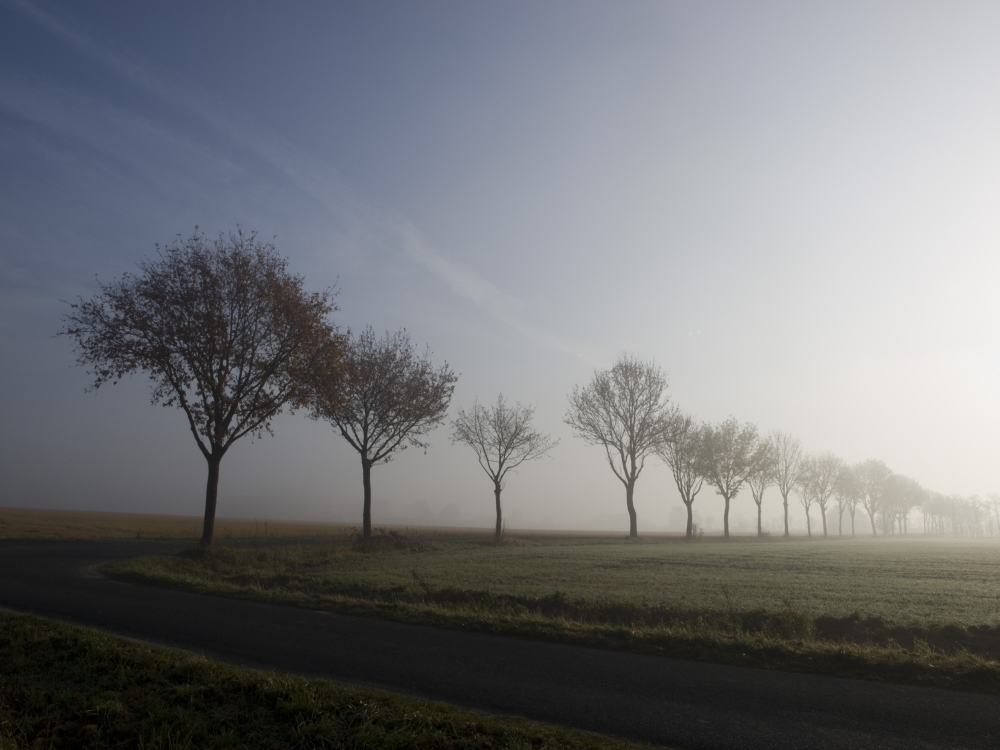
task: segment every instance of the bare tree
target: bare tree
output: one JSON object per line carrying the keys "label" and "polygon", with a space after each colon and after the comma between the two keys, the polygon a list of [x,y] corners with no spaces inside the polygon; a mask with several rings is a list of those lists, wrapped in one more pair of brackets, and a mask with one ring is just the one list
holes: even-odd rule
{"label": "bare tree", "polygon": [[[927,493],[916,481],[911,478],[896,474],[892,474],[884,480],[881,511],[883,520],[883,534],[896,534],[897,525],[900,534],[908,534],[908,517],[914,507],[925,504]],[[971,503],[983,511],[983,515],[988,518],[988,507],[974,496]]]}
{"label": "bare tree", "polygon": [[760,452],[759,458],[754,469],[747,477],[747,483],[757,508],[757,526],[758,536],[763,536],[762,523],[762,501],[765,490],[776,482],[777,452],[772,439],[770,438],[761,441],[759,448]]}
{"label": "bare tree", "polygon": [[855,516],[857,505],[860,500],[860,488],[859,483],[852,467],[845,465],[838,476],[835,487],[835,495],[838,504],[839,522],[839,535],[843,535],[842,522],[843,514],[846,509],[849,513],[851,522],[851,536],[855,536]]}
{"label": "bare tree", "polygon": [[364,495],[363,516],[363,537],[371,537],[371,469],[376,464],[390,462],[395,451],[411,446],[426,449],[429,444],[422,437],[444,420],[457,377],[446,363],[437,369],[431,362],[429,349],[423,356],[418,356],[405,329],[377,338],[370,326],[350,340],[345,357],[344,376],[339,386],[333,388],[321,378],[313,381],[313,417],[329,420],[361,457]]}
{"label": "bare tree", "polygon": [[501,493],[505,486],[506,475],[525,462],[546,456],[557,443],[547,435],[536,430],[532,424],[534,409],[519,403],[509,406],[501,393],[493,407],[484,407],[475,402],[469,412],[459,409],[457,417],[453,421],[452,443],[463,443],[473,448],[480,465],[493,482],[496,508],[496,521],[495,538],[499,541],[502,535]]}
{"label": "bare tree", "polygon": [[806,509],[808,533],[811,537],[811,524],[809,518],[809,506],[813,503],[817,504],[821,510],[823,531],[824,536],[828,535],[826,514],[829,502],[836,490],[837,480],[844,466],[843,461],[829,451],[818,456],[807,458],[803,463],[799,486],[803,505]]}
{"label": "bare tree", "polygon": [[671,426],[662,442],[657,447],[656,453],[671,469],[676,485],[687,511],[686,538],[693,539],[693,503],[703,484],[703,477],[701,473],[701,460],[704,429],[695,424],[691,417],[674,412],[671,421]]}
{"label": "bare tree", "polygon": [[812,505],[815,501],[814,489],[815,459],[811,457],[805,457],[802,461],[801,469],[798,480],[795,486],[801,504],[804,508],[807,522],[807,535],[811,538],[811,517],[810,513]]}
{"label": "bare tree", "polygon": [[668,407],[667,380],[662,370],[652,361],[645,361],[624,353],[610,369],[596,372],[590,384],[583,388],[576,386],[570,396],[565,421],[577,436],[589,443],[603,448],[612,471],[625,487],[627,507],[630,519],[630,538],[637,538],[637,521],[633,498],[635,484],[643,468],[646,458],[655,451],[669,429],[671,412]]}
{"label": "bare tree", "polygon": [[714,428],[706,424],[700,465],[705,481],[715,488],[717,493],[723,497],[725,503],[724,518],[724,537],[729,538],[729,514],[731,501],[766,457],[766,451],[762,450],[761,443],[756,426],[752,424],[740,424],[735,418],[731,417]]}
{"label": "bare tree", "polygon": [[853,470],[858,480],[861,496],[861,504],[869,515],[873,537],[877,535],[876,520],[876,515],[880,512],[885,482],[892,472],[882,461],[875,459],[870,459],[855,466]]}
{"label": "bare tree", "polygon": [[183,409],[191,432],[209,467],[201,545],[209,545],[213,538],[221,460],[232,444],[243,436],[271,433],[271,421],[287,405],[302,405],[306,397],[305,374],[321,369],[332,383],[338,381],[342,338],[327,319],[335,309],[329,292],[306,294],[301,277],[288,273],[286,260],[280,257],[272,244],[261,242],[254,233],[236,232],[209,242],[197,229],[191,238],[157,249],[157,257],[140,262],[139,271],[102,286],[99,295],[73,304],[60,333],[74,339],[78,360],[94,378],[92,389],[134,373],[145,372],[151,380],[152,403]]}
{"label": "bare tree", "polygon": [[786,432],[774,431],[771,435],[771,441],[774,447],[775,455],[775,482],[783,499],[784,521],[784,536],[789,538],[788,509],[788,502],[789,496],[798,483],[803,457],[801,445],[799,441]]}

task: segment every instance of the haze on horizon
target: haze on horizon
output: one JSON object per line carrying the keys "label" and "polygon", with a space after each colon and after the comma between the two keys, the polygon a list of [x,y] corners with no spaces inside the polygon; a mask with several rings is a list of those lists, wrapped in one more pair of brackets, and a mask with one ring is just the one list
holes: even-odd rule
{"label": "haze on horizon", "polygon": [[[561,441],[550,459],[524,466],[503,494],[510,527],[627,530],[623,492],[598,450],[575,439],[563,421],[569,391],[626,350],[657,361],[669,373],[673,401],[702,421],[736,418],[791,432],[809,452],[832,451],[850,463],[875,457],[934,491],[967,495],[1000,491],[995,459],[1000,453],[1000,299],[994,290],[1000,274],[1000,86],[1000,7],[989,3],[840,3],[826,7],[787,3],[333,3],[281,8],[265,3],[67,3],[0,0],[0,415],[0,506],[201,514],[206,469],[179,411],[151,406],[143,377],[91,394],[66,340],[54,338],[68,301],[129,270],[179,233],[228,231],[240,224],[274,240],[312,289],[337,286],[342,328],[406,329],[460,374],[451,409],[504,395],[536,406],[536,424]],[[277,420],[275,437],[235,445],[222,467],[219,516],[359,521],[362,473],[356,455],[331,428],[297,413]],[[450,445],[448,428],[439,428],[426,455],[411,449],[373,472],[375,522],[491,526],[493,491],[468,448]],[[639,532],[681,528],[685,517],[668,469],[653,463],[636,485]],[[695,503],[696,520],[711,529],[721,525],[722,500],[706,487]],[[733,506],[734,529],[750,530],[755,508],[746,490]],[[764,504],[764,521],[775,528],[781,504],[773,488]],[[795,506],[791,520],[802,533],[805,515]]]}

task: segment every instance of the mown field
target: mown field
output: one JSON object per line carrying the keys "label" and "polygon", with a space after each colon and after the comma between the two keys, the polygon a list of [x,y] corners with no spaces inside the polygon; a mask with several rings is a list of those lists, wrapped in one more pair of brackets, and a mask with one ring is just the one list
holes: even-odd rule
{"label": "mown field", "polygon": [[0,750],[23,748],[137,748],[183,750],[189,748],[418,748],[455,750],[505,748],[630,750],[641,746],[603,736],[539,724],[516,718],[498,717],[385,693],[222,664],[195,656],[112,637],[94,631],[0,610]]}
{"label": "mown field", "polygon": [[660,537],[632,542],[622,538],[528,536],[496,546],[485,536],[405,536],[390,531],[365,544],[348,538],[306,544],[282,539],[219,545],[214,549],[140,558],[108,566],[105,571],[114,578],[207,593],[414,622],[690,658],[1000,692],[1000,545],[988,540],[963,542],[917,539],[756,541],[703,539],[695,543]]}
{"label": "mown field", "polygon": [[632,542],[620,538],[526,537],[501,546],[492,546],[484,536],[429,537],[394,535],[375,542],[376,552],[361,553],[349,539],[309,544],[220,545],[208,556],[164,556],[123,563],[117,570],[141,571],[241,588],[296,592],[314,596],[356,590],[401,594],[451,590],[488,593],[530,599],[559,594],[568,599],[601,602],[626,601],[657,607],[705,610],[741,609],[792,610],[811,616],[848,616],[855,612],[904,624],[955,623],[968,626],[1000,623],[1000,544],[993,541],[897,540],[738,541],[704,540],[693,544],[670,538],[654,538]]}

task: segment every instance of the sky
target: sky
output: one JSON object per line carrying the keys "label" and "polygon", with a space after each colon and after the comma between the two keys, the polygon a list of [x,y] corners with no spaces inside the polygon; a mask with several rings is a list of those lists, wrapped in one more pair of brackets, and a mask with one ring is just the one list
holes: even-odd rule
{"label": "sky", "polygon": [[[550,458],[523,466],[503,491],[509,527],[628,530],[624,491],[596,449],[575,438],[564,422],[568,393],[627,351],[655,361],[668,375],[670,400],[702,422],[736,419],[794,434],[808,452],[832,451],[850,463],[876,457],[931,490],[968,495],[999,491],[1000,357],[1000,139],[1000,7],[994,3],[356,2],[41,2],[0,0],[0,502],[3,506],[201,514],[207,468],[179,411],[150,405],[148,381],[140,375],[93,393],[60,329],[70,301],[91,295],[178,235],[250,229],[273,241],[310,289],[337,288],[338,326],[407,331],[459,374],[451,409],[504,396],[534,406],[537,426],[559,441]],[[221,465],[220,516],[361,522],[361,460],[331,426],[298,412],[278,418],[273,436],[236,443]],[[470,448],[452,444],[447,423],[430,434],[428,451],[408,450],[373,471],[373,523],[492,525],[492,488]],[[639,532],[681,530],[685,515],[667,468],[651,460],[635,489]],[[722,527],[722,499],[707,487],[695,502],[696,520],[709,530]],[[734,502],[731,525],[749,532],[756,510],[746,491]],[[781,499],[772,488],[764,499],[764,525],[778,529]],[[792,507],[792,529],[805,530],[804,512]]]}

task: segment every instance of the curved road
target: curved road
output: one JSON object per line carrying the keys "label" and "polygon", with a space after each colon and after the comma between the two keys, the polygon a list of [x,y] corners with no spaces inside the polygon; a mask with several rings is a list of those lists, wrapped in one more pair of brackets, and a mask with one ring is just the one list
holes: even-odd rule
{"label": "curved road", "polygon": [[666,659],[380,621],[124,584],[87,574],[94,563],[178,547],[146,542],[0,542],[0,606],[62,619],[135,638],[194,651],[231,662],[376,687],[498,713],[510,714],[650,742],[693,748],[1000,748],[1000,697]]}

